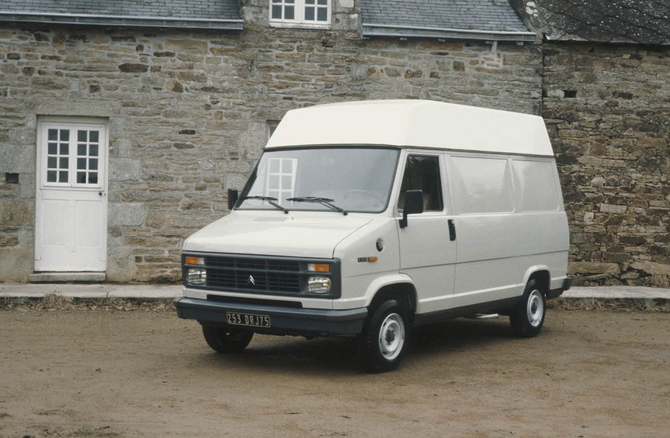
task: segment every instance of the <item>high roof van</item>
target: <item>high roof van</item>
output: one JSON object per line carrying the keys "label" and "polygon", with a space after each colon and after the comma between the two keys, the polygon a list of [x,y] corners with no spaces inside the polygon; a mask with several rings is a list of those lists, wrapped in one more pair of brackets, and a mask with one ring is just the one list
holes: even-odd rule
{"label": "high roof van", "polygon": [[246,348],[255,333],[312,337],[329,336],[351,337],[357,342],[360,360],[370,372],[395,370],[407,350],[414,327],[458,317],[495,314],[509,316],[513,332],[522,337],[536,336],[544,324],[547,298],[557,297],[571,285],[567,272],[569,232],[555,160],[543,119],[531,115],[421,100],[386,100],[320,105],[288,112],[275,131],[239,197],[230,191],[231,213],[199,231],[185,241],[182,254],[184,294],[175,301],[179,317],[200,321],[207,344],[219,353],[239,352]]}

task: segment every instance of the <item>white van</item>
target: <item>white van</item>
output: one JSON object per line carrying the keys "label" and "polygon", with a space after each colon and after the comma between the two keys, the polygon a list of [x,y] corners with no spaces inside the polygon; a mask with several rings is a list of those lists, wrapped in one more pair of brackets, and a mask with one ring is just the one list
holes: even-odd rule
{"label": "white van", "polygon": [[545,299],[555,297],[571,286],[566,275],[569,233],[555,160],[543,120],[538,116],[421,100],[392,100],[330,104],[289,111],[278,126],[230,214],[195,233],[183,245],[184,296],[175,300],[179,317],[200,321],[208,345],[218,352],[239,352],[249,344],[254,332],[279,335],[346,336],[357,339],[361,360],[373,372],[395,369],[407,349],[412,328],[456,317],[497,314],[509,315],[514,333],[527,338],[539,334],[545,317]]}

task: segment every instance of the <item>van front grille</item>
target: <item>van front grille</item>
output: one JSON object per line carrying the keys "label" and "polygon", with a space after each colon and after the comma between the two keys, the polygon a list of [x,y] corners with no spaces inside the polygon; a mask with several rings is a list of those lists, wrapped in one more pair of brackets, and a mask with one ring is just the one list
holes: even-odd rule
{"label": "van front grille", "polygon": [[299,261],[277,260],[262,258],[251,258],[228,256],[207,256],[205,264],[207,268],[207,286],[224,289],[236,289],[269,292],[282,292],[297,293],[301,292],[300,271],[300,265]]}
{"label": "van front grille", "polygon": [[[184,285],[189,288],[223,292],[268,295],[276,295],[333,299],[341,297],[341,274],[340,261],[336,259],[271,256],[261,256],[245,254],[237,254],[194,252],[183,252],[182,257],[182,270]],[[325,293],[310,291],[310,277],[328,277],[331,282],[331,290]],[[310,264],[326,264],[330,266],[329,272],[309,271]],[[198,258],[198,264],[186,264],[186,258]],[[197,281],[189,282],[189,275],[196,270]],[[206,278],[204,285],[199,281]]]}

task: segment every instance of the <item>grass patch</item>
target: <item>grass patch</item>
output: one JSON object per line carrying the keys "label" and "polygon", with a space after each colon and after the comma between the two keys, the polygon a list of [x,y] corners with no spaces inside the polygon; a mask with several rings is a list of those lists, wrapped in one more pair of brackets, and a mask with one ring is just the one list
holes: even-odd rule
{"label": "grass patch", "polygon": [[6,299],[0,301],[0,310],[11,310],[16,309],[26,311],[75,311],[86,310],[119,311],[125,312],[134,311],[161,312],[169,311],[174,313],[175,309],[174,304],[170,301],[150,301],[134,299],[111,298],[95,299],[80,299],[68,297],[55,293],[51,293],[40,299],[19,301]]}
{"label": "grass patch", "polygon": [[78,437],[118,437],[122,436],[122,434],[110,431],[110,426],[106,426],[94,429],[86,428],[82,428],[74,431],[73,436]]}
{"label": "grass patch", "polygon": [[670,313],[670,305],[666,302],[656,304],[648,300],[614,299],[567,299],[559,296],[559,298],[547,301],[547,308],[551,309],[566,310],[606,311],[625,312],[641,312]]}

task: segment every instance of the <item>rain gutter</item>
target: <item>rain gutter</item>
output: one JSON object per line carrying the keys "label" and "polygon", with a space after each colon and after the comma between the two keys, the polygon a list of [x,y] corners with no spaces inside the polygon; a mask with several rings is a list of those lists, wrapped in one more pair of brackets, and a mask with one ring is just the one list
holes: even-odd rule
{"label": "rain gutter", "polygon": [[398,25],[376,24],[362,23],[362,37],[397,37],[406,38],[410,37],[427,38],[452,39],[464,39],[475,40],[498,41],[534,42],[536,37],[535,33],[524,31],[502,31],[480,30],[458,29],[425,27]]}

